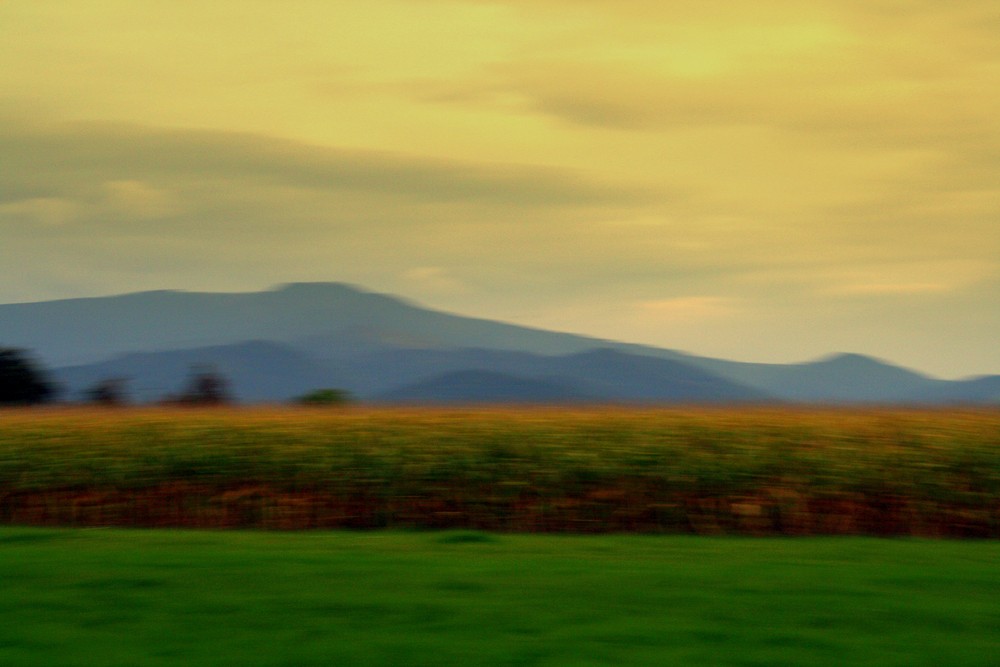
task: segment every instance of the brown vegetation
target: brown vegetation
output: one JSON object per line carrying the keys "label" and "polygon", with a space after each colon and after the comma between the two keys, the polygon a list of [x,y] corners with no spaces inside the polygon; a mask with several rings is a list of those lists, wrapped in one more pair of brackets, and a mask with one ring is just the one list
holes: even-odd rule
{"label": "brown vegetation", "polygon": [[770,535],[845,534],[1000,537],[1000,410],[935,410],[530,408],[458,410],[347,409],[342,411],[278,408],[205,410],[16,410],[0,412],[0,524],[297,528],[460,527],[509,531],[607,532],[616,531]]}

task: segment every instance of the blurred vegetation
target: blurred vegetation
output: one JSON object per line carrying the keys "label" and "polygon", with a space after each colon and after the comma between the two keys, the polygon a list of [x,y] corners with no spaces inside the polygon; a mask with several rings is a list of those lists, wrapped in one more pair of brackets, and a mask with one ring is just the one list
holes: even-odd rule
{"label": "blurred vegetation", "polygon": [[126,405],[130,402],[128,397],[127,388],[127,379],[115,377],[100,380],[87,389],[84,393],[85,398],[87,402],[107,407],[114,406],[122,406]]}
{"label": "blurred vegetation", "polygon": [[273,528],[340,527],[447,527],[515,531],[626,531],[763,534],[857,534],[1000,537],[1000,410],[614,409],[349,409],[341,410],[237,409],[60,409],[0,412],[0,522],[59,525],[247,526]]}
{"label": "blurred vegetation", "polygon": [[629,536],[498,535],[469,532],[323,531],[281,534],[237,531],[78,530],[0,527],[0,663],[6,667],[181,665],[268,667],[344,665],[405,667],[436,666],[668,665],[850,667],[984,667],[997,665],[1000,542],[842,538],[790,540]]}
{"label": "blurred vegetation", "polygon": [[56,387],[49,379],[45,371],[24,350],[0,347],[0,405],[34,405],[51,401],[56,395]]}
{"label": "blurred vegetation", "polygon": [[336,406],[345,405],[353,401],[353,398],[348,391],[334,388],[316,389],[297,398],[295,402],[309,406]]}
{"label": "blurred vegetation", "polygon": [[171,404],[193,406],[220,406],[229,404],[233,402],[230,392],[228,380],[210,364],[199,364],[191,367],[185,388],[178,395],[165,397],[164,403]]}

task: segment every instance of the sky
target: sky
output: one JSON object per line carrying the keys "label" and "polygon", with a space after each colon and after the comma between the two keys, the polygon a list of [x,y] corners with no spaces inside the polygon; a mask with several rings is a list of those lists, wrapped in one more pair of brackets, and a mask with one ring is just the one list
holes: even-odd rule
{"label": "sky", "polygon": [[200,0],[0,0],[0,304],[148,290],[254,291],[293,281],[339,281],[402,296],[441,310],[738,360],[791,363],[839,352],[865,353],[945,378],[1000,372],[1000,8],[995,0],[671,0]]}

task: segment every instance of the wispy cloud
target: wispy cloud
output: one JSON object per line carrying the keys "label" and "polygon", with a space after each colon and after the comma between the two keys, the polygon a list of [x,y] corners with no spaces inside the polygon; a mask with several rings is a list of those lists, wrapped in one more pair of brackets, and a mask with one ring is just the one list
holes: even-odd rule
{"label": "wispy cloud", "polygon": [[470,290],[461,280],[456,277],[446,268],[438,266],[421,266],[406,270],[403,274],[402,278],[412,285],[417,293],[424,294],[436,295],[445,294],[465,293]]}
{"label": "wispy cloud", "polygon": [[121,195],[129,187],[134,200],[139,187],[145,188],[147,200],[150,186],[136,179],[147,178],[160,180],[217,178],[328,191],[354,191],[432,202],[472,201],[513,206],[571,206],[638,203],[651,196],[641,188],[603,183],[570,169],[549,168],[515,164],[471,163],[371,151],[339,149],[234,132],[154,129],[131,125],[77,124],[50,128],[10,127],[0,133],[0,148],[5,156],[5,166],[0,173],[0,191],[9,201],[14,195],[47,188],[86,189],[96,181],[107,183]]}
{"label": "wispy cloud", "polygon": [[871,296],[893,297],[898,296],[930,296],[947,294],[967,289],[973,285],[985,283],[1000,276],[1000,261],[931,261],[885,263],[846,269],[819,271],[818,276],[824,286],[818,290],[821,294],[840,297]]}
{"label": "wispy cloud", "polygon": [[642,301],[636,304],[638,310],[641,317],[648,317],[663,321],[683,322],[702,321],[715,319],[732,315],[738,311],[738,303],[734,298],[715,296],[684,296]]}

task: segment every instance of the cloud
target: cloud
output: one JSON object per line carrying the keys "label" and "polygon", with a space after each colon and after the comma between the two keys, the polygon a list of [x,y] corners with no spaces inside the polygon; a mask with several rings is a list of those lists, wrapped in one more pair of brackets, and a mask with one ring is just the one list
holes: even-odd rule
{"label": "cloud", "polygon": [[[11,123],[0,128],[0,228],[6,248],[24,258],[20,263],[29,286],[61,266],[62,284],[76,284],[70,292],[103,291],[101,284],[154,288],[163,286],[197,288],[207,281],[229,288],[302,280],[342,279],[400,292],[414,288],[427,295],[459,295],[468,291],[464,269],[461,280],[446,267],[470,267],[480,284],[486,275],[505,284],[513,273],[528,276],[560,271],[581,256],[593,256],[598,249],[587,228],[596,221],[650,205],[651,190],[638,186],[620,186],[588,177],[577,170],[484,162],[478,163],[332,148],[239,133],[155,129],[132,125],[89,124],[33,125]],[[558,246],[568,248],[564,259],[554,258]],[[141,278],[123,279],[131,271],[141,271]]]}
{"label": "cloud", "polygon": [[689,323],[693,321],[702,321],[708,319],[715,319],[731,315],[738,311],[734,298],[715,296],[685,296],[641,301],[636,304],[640,317],[654,318],[661,321]]}
{"label": "cloud", "polygon": [[406,270],[402,276],[405,281],[413,286],[417,292],[433,294],[452,294],[469,292],[469,288],[446,268],[438,266],[422,266]]}
{"label": "cloud", "polygon": [[73,220],[78,214],[79,207],[72,201],[56,197],[31,197],[23,199],[18,199],[0,204],[0,221],[7,220],[26,222],[32,225],[36,224],[50,227],[63,225]]}
{"label": "cloud", "polygon": [[994,280],[1000,275],[1000,261],[968,260],[926,260],[924,261],[896,262],[850,268],[829,269],[817,272],[817,276],[825,285],[817,291],[825,295],[839,297],[867,297],[932,296],[953,293]]}
{"label": "cloud", "polygon": [[106,195],[107,207],[114,212],[126,218],[143,220],[163,218],[177,212],[180,207],[165,190],[153,187],[139,180],[130,179],[106,181],[103,185]]}
{"label": "cloud", "polygon": [[[144,197],[150,204],[150,182],[205,179],[242,180],[250,184],[291,187],[329,191],[362,192],[423,202],[475,202],[492,205],[523,206],[587,206],[639,204],[651,195],[640,188],[602,183],[572,170],[511,164],[475,163],[408,156],[384,152],[332,148],[243,133],[212,131],[154,129],[131,125],[75,124],[49,128],[8,128],[0,134],[0,150],[5,156],[5,165],[0,171],[0,193],[39,191],[56,187],[84,189],[96,183],[117,183],[118,197]],[[139,196],[138,186],[148,190]],[[123,188],[132,189],[126,196]]]}
{"label": "cloud", "polygon": [[997,121],[982,93],[998,81],[994,69],[952,65],[962,73],[930,71],[938,64],[908,63],[911,53],[900,54],[898,62],[879,61],[868,45],[846,55],[837,52],[805,58],[801,68],[790,69],[782,59],[700,77],[671,73],[643,62],[562,59],[524,60],[491,66],[469,81],[425,82],[413,86],[414,94],[427,101],[456,104],[501,105],[509,109],[517,99],[521,113],[539,113],[561,122],[607,129],[650,133],[706,127],[771,128],[781,132],[840,143],[850,141],[859,149],[913,147],[950,148],[976,138],[996,147]]}
{"label": "cloud", "polygon": [[911,295],[941,294],[951,291],[952,287],[943,283],[925,282],[915,283],[859,283],[847,284],[826,290],[827,294],[847,296],[888,296]]}
{"label": "cloud", "polygon": [[[536,115],[564,125],[644,134],[678,134],[704,128],[742,128],[775,131],[779,141],[794,141],[866,151],[929,149],[955,153],[980,145],[1000,146],[996,90],[1000,88],[1000,23],[996,19],[995,3],[980,0],[960,3],[893,3],[773,1],[746,4],[703,2],[567,2],[560,0],[525,3],[514,0],[505,4],[524,9],[537,22],[555,21],[556,11],[563,14],[567,27],[546,42],[517,50],[510,58],[484,64],[467,77],[415,82],[412,91],[416,99]],[[551,13],[533,14],[530,7],[548,7]]]}

